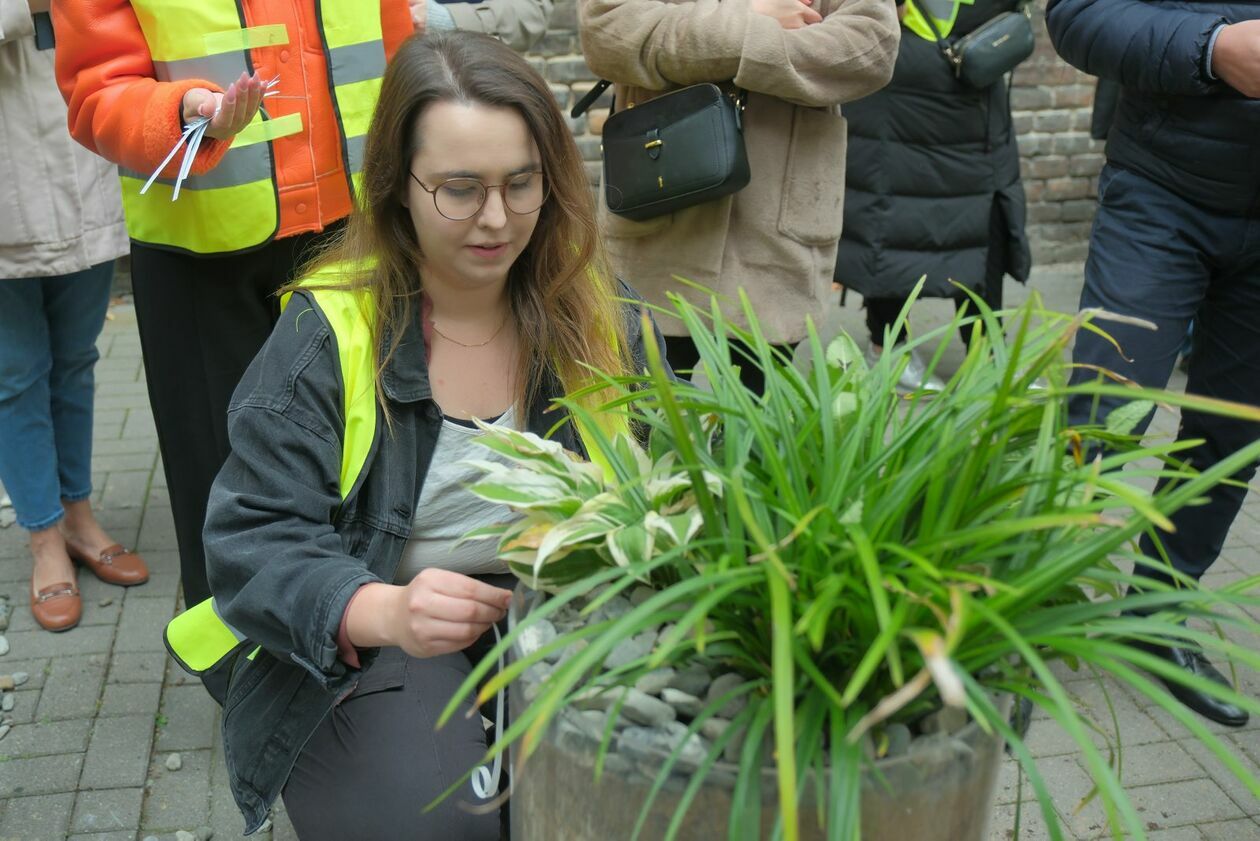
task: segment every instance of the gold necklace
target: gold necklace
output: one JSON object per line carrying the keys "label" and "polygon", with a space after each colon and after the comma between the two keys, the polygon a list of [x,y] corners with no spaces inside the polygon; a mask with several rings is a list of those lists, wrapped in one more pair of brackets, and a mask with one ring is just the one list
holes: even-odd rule
{"label": "gold necklace", "polygon": [[455,339],[442,332],[437,326],[435,322],[430,321],[433,330],[440,336],[448,341],[465,348],[477,348],[486,346],[496,338],[502,331],[508,319],[506,312],[499,326],[489,338],[482,342],[478,343],[465,343]]}

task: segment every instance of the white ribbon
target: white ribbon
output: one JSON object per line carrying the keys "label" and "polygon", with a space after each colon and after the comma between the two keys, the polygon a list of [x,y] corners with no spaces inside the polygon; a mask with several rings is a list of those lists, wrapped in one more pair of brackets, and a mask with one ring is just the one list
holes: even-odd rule
{"label": "white ribbon", "polygon": [[[171,201],[178,199],[182,183],[186,179],[209,124],[213,118],[219,114],[222,100],[211,117],[198,116],[188,123],[176,144],[161,163],[154,171],[140,191],[141,195],[145,194],[150,187],[186,142],[188,144],[175,183]],[[263,99],[277,95],[277,91],[272,90],[279,82],[278,76],[263,84]]]}
{"label": "white ribbon", "polygon": [[[479,799],[487,800],[498,795],[502,771],[503,752],[499,752],[494,758],[490,766],[484,765],[478,766],[473,772],[471,779],[473,791]],[[505,700],[506,687],[500,687],[496,697],[495,732],[496,739],[502,736],[504,724]],[[505,669],[504,654],[500,652],[498,659],[498,669],[501,673]],[[497,643],[501,642],[501,636],[496,623],[493,627]]]}

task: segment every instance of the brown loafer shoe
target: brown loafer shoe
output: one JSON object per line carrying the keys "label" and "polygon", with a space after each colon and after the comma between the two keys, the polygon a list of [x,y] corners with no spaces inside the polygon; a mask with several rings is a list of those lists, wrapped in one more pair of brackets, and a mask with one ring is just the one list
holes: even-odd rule
{"label": "brown loafer shoe", "polygon": [[146,564],[138,554],[117,544],[109,547],[101,552],[99,557],[94,559],[85,552],[67,542],[66,547],[71,559],[88,567],[96,577],[107,583],[124,586],[132,586],[142,584],[148,580],[149,574]]}
{"label": "brown loafer shoe", "polygon": [[72,583],[64,582],[51,585],[42,589],[36,593],[32,583],[31,611],[37,623],[45,629],[54,632],[64,631],[74,627],[79,623],[82,611],[82,603],[78,588]]}

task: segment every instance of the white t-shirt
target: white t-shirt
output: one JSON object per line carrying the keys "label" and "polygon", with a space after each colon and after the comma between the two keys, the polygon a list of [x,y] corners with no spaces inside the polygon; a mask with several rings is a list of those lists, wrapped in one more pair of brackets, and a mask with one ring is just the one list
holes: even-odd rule
{"label": "white t-shirt", "polygon": [[[472,494],[466,487],[483,477],[481,471],[464,463],[469,459],[509,463],[504,457],[474,442],[481,433],[479,429],[444,418],[429,468],[418,502],[411,532],[395,577],[395,584],[407,584],[424,568],[435,567],[470,575],[508,572],[506,564],[497,558],[497,539],[477,540],[455,545],[463,536],[474,529],[517,519],[521,516],[503,505],[486,502]],[[515,409],[511,407],[491,425],[516,428]]]}

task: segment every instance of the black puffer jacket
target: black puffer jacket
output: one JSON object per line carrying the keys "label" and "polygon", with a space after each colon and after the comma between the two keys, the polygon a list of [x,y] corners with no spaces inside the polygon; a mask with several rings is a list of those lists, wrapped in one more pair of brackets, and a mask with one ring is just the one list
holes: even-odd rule
{"label": "black puffer jacket", "polygon": [[[835,272],[836,281],[868,297],[903,298],[926,273],[925,296],[952,297],[958,294],[950,279],[978,290],[984,282],[990,246],[1001,247],[1005,271],[1024,282],[1032,264],[1024,231],[1026,209],[1006,86],[1001,82],[983,91],[970,88],[957,81],[936,45],[905,29],[892,82],[882,91],[845,106],[849,137],[843,232]],[[962,5],[950,39],[961,37],[1000,12],[1014,10],[1014,0],[979,0],[973,5]],[[993,242],[990,224],[996,224],[1004,241]]]}
{"label": "black puffer jacket", "polygon": [[1249,0],[1050,0],[1046,16],[1051,39],[1062,58],[1080,69],[1124,85],[1118,110],[1108,138],[1107,159],[1113,164],[1146,176],[1190,201],[1221,212],[1254,216],[1260,213],[1260,100],[1249,99],[1208,75],[1206,51],[1213,32],[1220,24],[1260,19],[1260,2]]}

